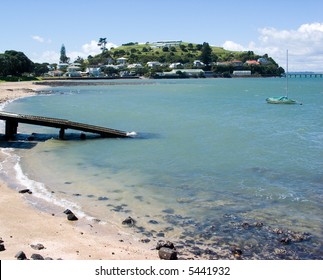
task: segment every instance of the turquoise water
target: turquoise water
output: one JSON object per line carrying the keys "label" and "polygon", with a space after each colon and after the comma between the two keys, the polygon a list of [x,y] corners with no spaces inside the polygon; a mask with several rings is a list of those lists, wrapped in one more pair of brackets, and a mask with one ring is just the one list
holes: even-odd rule
{"label": "turquoise water", "polygon": [[[83,141],[77,139],[79,132],[66,130],[68,141],[57,140],[58,129],[21,125],[18,130],[26,135],[35,132],[37,138],[44,139],[31,149],[15,149],[22,172],[19,176],[47,199],[71,207],[88,216],[119,225],[124,218],[132,216],[137,222],[135,234],[184,241],[186,245],[193,242],[209,246],[238,246],[252,258],[322,258],[323,196],[323,79],[296,78],[289,81],[289,91],[292,98],[301,101],[304,105],[270,105],[265,103],[265,97],[284,94],[285,84],[282,78],[264,79],[222,79],[123,81],[93,86],[89,85],[53,88],[58,93],[18,100],[6,106],[5,111],[62,118],[129,131],[136,131],[137,137],[130,139],[91,139]],[[310,238],[303,242],[293,242],[289,247],[278,242],[282,235],[272,234],[277,228],[294,233],[307,232]],[[274,255],[275,250],[282,247],[287,253]],[[263,223],[260,228],[251,225]]]}

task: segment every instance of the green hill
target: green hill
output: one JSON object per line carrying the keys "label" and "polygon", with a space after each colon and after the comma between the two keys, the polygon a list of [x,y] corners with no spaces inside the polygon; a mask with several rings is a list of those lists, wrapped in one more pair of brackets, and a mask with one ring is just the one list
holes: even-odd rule
{"label": "green hill", "polygon": [[[198,67],[206,70],[221,74],[226,73],[232,74],[233,70],[251,70],[252,74],[262,76],[280,76],[284,71],[273,59],[266,54],[258,55],[251,51],[244,52],[230,51],[224,49],[220,47],[209,46],[209,43],[197,44],[183,42],[172,44],[168,42],[162,42],[158,45],[150,43],[141,44],[130,42],[119,47],[104,51],[100,54],[94,57],[89,57],[87,62],[91,65],[99,65],[116,64],[118,58],[125,58],[128,64],[141,64],[144,68],[148,62],[157,61],[163,64],[156,70],[163,71],[167,70],[170,64],[175,63],[181,63],[183,68],[195,68],[193,62],[199,59],[204,65]],[[264,63],[256,62],[260,58]],[[245,63],[251,61],[255,62],[252,64]]]}

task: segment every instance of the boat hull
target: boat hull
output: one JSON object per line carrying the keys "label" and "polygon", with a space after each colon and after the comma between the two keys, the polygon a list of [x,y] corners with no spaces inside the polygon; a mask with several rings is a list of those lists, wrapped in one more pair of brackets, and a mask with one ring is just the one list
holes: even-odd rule
{"label": "boat hull", "polygon": [[271,97],[266,99],[266,102],[270,104],[297,104],[297,102],[296,101],[285,96],[281,96],[283,97]]}

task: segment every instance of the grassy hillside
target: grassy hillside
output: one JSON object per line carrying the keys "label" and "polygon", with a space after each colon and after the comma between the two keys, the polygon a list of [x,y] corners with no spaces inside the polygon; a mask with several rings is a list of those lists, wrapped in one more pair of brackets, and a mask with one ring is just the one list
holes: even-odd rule
{"label": "grassy hillside", "polygon": [[[92,65],[99,65],[116,64],[118,58],[126,58],[127,64],[135,64],[139,63],[147,69],[141,69],[139,75],[145,74],[153,71],[145,67],[148,62],[158,61],[164,65],[153,70],[166,71],[171,63],[181,63],[183,68],[195,68],[193,64],[194,60],[200,60],[206,64],[202,66],[203,70],[212,71],[218,75],[231,75],[234,70],[250,70],[253,75],[262,76],[280,76],[284,71],[273,59],[266,54],[258,55],[251,51],[241,52],[233,51],[229,51],[219,47],[210,46],[206,43],[200,44],[186,43],[184,42],[179,45],[171,46],[156,47],[156,45],[148,43],[144,44],[132,43],[128,43],[116,48],[105,51],[97,56],[88,58],[88,63]],[[256,60],[263,57],[264,63],[244,64],[247,60]],[[217,62],[226,62],[220,64]]]}
{"label": "grassy hillside", "polygon": [[[140,63],[144,64],[150,61],[158,61],[162,63],[166,63],[180,62],[184,64],[188,63],[192,63],[194,60],[198,60],[201,55],[202,44],[197,44],[187,43],[183,42],[180,46],[157,48],[152,44],[147,43],[145,44],[129,43],[116,48],[113,48],[105,53],[94,57],[95,60],[102,60],[110,58],[115,59],[122,57],[128,58],[127,63]],[[239,53],[226,50],[220,47],[215,47],[211,46],[212,50],[212,55],[213,61],[225,61],[233,57],[237,57]]]}

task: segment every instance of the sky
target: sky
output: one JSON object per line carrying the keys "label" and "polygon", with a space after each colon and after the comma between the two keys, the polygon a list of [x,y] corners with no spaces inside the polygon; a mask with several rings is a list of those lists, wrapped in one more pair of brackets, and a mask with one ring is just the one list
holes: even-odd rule
{"label": "sky", "polygon": [[317,0],[300,1],[280,0],[263,1],[247,0],[240,1],[206,0],[63,0],[48,1],[44,0],[2,0],[0,4],[0,53],[10,50],[22,51],[34,62],[59,63],[61,45],[65,45],[67,55],[72,61],[79,56],[83,58],[100,53],[100,49],[97,45],[99,38],[107,38],[107,47],[115,47],[125,43],[132,42],[144,43],[165,40],[182,40],[183,42],[200,43],[206,42],[213,46],[217,46],[234,51],[253,51],[258,55],[268,54],[280,65],[285,68],[286,64],[286,49],[289,53],[289,71],[308,71],[323,72],[323,0]]}

